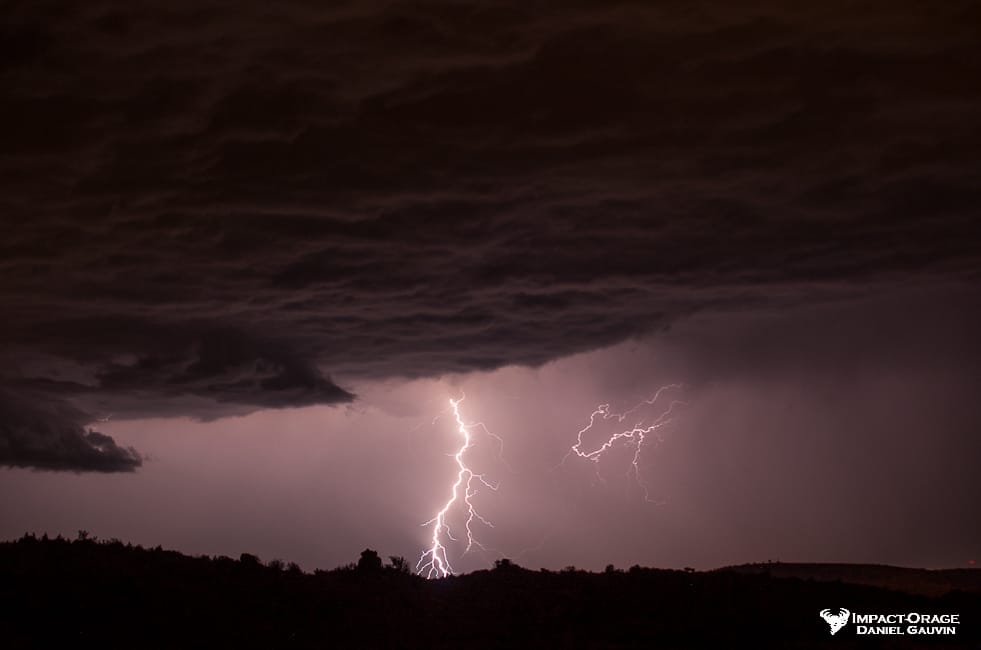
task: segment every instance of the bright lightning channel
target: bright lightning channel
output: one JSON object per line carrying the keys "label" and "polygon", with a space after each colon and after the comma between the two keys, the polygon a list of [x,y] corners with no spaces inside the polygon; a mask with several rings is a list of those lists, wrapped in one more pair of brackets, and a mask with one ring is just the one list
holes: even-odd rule
{"label": "bright lightning channel", "polygon": [[462,417],[459,406],[466,396],[461,396],[459,400],[450,399],[449,402],[462,443],[454,457],[458,469],[456,479],[452,486],[450,498],[432,519],[422,525],[432,525],[431,545],[421,555],[416,566],[418,574],[430,578],[446,577],[454,573],[447,553],[446,540],[459,541],[452,535],[447,518],[456,505],[462,507],[465,518],[466,545],[464,555],[474,547],[486,550],[476,537],[472,526],[477,522],[492,528],[494,524],[479,514],[473,502],[480,484],[496,492],[500,484],[490,482],[483,473],[476,472],[467,464],[466,455],[474,446],[474,439],[471,429],[480,428],[486,434],[495,439],[500,446],[500,456],[503,461],[503,440],[491,432],[481,423],[467,424]]}
{"label": "bright lightning channel", "polygon": [[598,446],[590,450],[583,449],[585,444],[583,438],[597,423],[612,420],[617,424],[622,424],[630,414],[645,406],[651,406],[657,403],[663,392],[671,390],[681,390],[682,384],[668,384],[660,388],[648,399],[644,400],[628,410],[621,413],[611,412],[609,404],[601,404],[591,413],[588,424],[578,432],[576,444],[572,445],[560,464],[561,467],[572,454],[597,464],[608,451],[619,443],[632,444],[634,451],[627,473],[628,478],[631,474],[639,487],[643,490],[645,501],[651,502],[648,486],[642,479],[639,469],[640,457],[647,436],[652,435],[658,436],[657,431],[673,421],[676,408],[688,404],[684,401],[675,399],[649,423],[643,418],[631,425],[612,434]]}

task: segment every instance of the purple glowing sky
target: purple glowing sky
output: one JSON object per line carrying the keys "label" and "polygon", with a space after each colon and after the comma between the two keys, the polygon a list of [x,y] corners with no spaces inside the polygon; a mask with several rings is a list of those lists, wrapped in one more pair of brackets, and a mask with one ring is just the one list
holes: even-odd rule
{"label": "purple glowing sky", "polygon": [[[433,421],[448,397],[467,392],[463,410],[469,420],[482,420],[505,440],[510,473],[480,452],[473,458],[502,480],[498,493],[485,491],[476,499],[495,529],[478,528],[483,543],[527,566],[602,568],[605,564],[710,567],[755,560],[861,561],[926,566],[961,566],[976,553],[981,536],[973,511],[976,499],[979,407],[973,393],[977,369],[957,362],[957,355],[971,342],[978,317],[954,306],[968,299],[960,290],[910,292],[829,307],[776,314],[725,314],[688,320],[660,335],[561,359],[536,369],[514,367],[435,379],[368,381],[353,386],[360,398],[351,405],[269,410],[204,422],[183,418],[112,420],[99,428],[149,457],[136,473],[94,475],[10,469],[0,471],[0,535],[10,537],[31,529],[72,535],[82,527],[98,535],[210,554],[254,553],[299,561],[305,568],[331,567],[351,561],[364,546],[414,559],[427,544],[431,529],[422,525],[444,501],[456,468],[450,455],[459,445],[448,417]],[[679,378],[689,382],[686,411],[642,457],[643,474],[658,505],[647,503],[623,474],[628,451],[600,466],[607,484],[596,484],[591,465],[572,462],[555,469],[595,404],[606,401],[629,406],[658,384]],[[499,556],[477,552],[452,558],[458,571],[485,567]]]}

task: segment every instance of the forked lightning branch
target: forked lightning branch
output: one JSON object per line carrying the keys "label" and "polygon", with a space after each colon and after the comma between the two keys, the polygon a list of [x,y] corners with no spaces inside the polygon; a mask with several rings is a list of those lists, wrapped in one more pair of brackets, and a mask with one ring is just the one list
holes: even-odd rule
{"label": "forked lightning branch", "polygon": [[[454,573],[448,546],[453,542],[463,545],[463,556],[475,547],[481,550],[488,550],[477,538],[477,527],[494,528],[493,523],[479,513],[474,499],[483,487],[497,492],[499,485],[484,473],[475,471],[468,458],[476,443],[475,434],[491,438],[498,447],[498,459],[507,467],[503,452],[503,440],[480,422],[469,423],[464,420],[460,408],[465,396],[448,400],[460,442],[453,456],[457,470],[446,502],[425,525],[432,525],[429,546],[421,554],[416,566],[417,572],[428,578],[446,577]],[[601,404],[590,414],[588,424],[578,432],[575,442],[566,454],[560,465],[571,457],[577,457],[598,464],[608,451],[620,444],[633,445],[633,453],[627,472],[643,490],[645,500],[650,500],[647,485],[642,481],[639,467],[641,453],[649,436],[657,436],[659,429],[671,423],[678,407],[687,403],[673,398],[666,407],[661,406],[663,393],[681,390],[681,384],[670,384],[661,387],[652,396],[623,413],[611,412],[609,404]],[[593,448],[587,450],[584,438],[600,422],[612,423],[616,430]],[[460,537],[456,537],[449,521],[455,517],[463,523],[458,525]],[[647,407],[661,408],[653,415],[640,412]]]}
{"label": "forked lightning branch", "polygon": [[455,508],[462,509],[464,518],[463,533],[466,541],[463,553],[468,553],[473,547],[484,548],[475,535],[475,528],[477,524],[492,528],[493,524],[478,512],[473,500],[481,486],[496,491],[499,485],[490,481],[485,474],[474,471],[468,463],[467,456],[475,444],[473,430],[478,429],[496,441],[499,446],[499,457],[503,462],[503,440],[481,423],[465,423],[458,407],[465,397],[456,400],[449,399],[450,406],[461,443],[454,456],[457,468],[456,481],[451,485],[450,497],[432,519],[424,525],[432,524],[432,533],[430,547],[423,552],[417,563],[417,571],[428,578],[445,577],[453,573],[446,544],[457,539],[452,533],[449,520]]}

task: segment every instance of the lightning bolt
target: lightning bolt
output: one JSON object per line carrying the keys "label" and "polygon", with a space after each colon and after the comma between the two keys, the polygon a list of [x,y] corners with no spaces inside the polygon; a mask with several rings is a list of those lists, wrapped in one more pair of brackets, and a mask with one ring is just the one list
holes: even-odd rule
{"label": "lightning bolt", "polygon": [[474,535],[474,524],[479,523],[494,528],[491,522],[479,514],[473,502],[480,484],[496,492],[500,484],[490,482],[484,473],[478,473],[467,464],[466,455],[475,446],[472,430],[480,428],[487,436],[494,438],[499,445],[499,457],[503,462],[503,440],[488,430],[483,423],[466,424],[460,412],[459,405],[465,399],[465,395],[456,400],[450,398],[449,403],[455,420],[456,430],[462,440],[462,444],[453,456],[458,469],[455,481],[452,485],[450,498],[433,518],[422,525],[432,525],[431,545],[421,555],[416,566],[418,574],[428,578],[445,577],[454,572],[449,560],[445,540],[458,541],[452,534],[447,519],[455,505],[461,507],[465,517],[464,524],[466,539],[465,554],[475,547],[486,550]]}
{"label": "lightning bolt", "polygon": [[[639,469],[640,457],[647,436],[654,435],[661,439],[657,431],[672,422],[676,407],[686,405],[682,400],[672,400],[667,407],[649,422],[644,418],[612,434],[598,446],[588,451],[583,448],[585,444],[583,438],[598,422],[613,421],[617,424],[621,424],[633,413],[645,406],[653,406],[665,391],[682,389],[682,384],[668,384],[660,388],[648,399],[644,400],[628,410],[621,413],[612,412],[609,404],[601,404],[591,413],[588,424],[578,432],[576,441],[563,458],[559,466],[563,465],[569,457],[573,455],[593,462],[598,465],[603,456],[618,443],[633,444],[634,451],[627,473],[628,477],[632,476],[644,493],[645,501],[651,502],[648,486],[642,479]],[[597,466],[597,476],[602,480]]]}

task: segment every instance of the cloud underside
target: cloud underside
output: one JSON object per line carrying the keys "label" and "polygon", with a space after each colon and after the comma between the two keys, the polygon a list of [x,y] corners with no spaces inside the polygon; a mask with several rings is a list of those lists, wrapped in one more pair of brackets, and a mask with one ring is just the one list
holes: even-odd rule
{"label": "cloud underside", "polygon": [[[21,3],[0,17],[0,76],[7,95],[0,108],[1,289],[6,390],[29,394],[43,412],[65,400],[103,411],[211,416],[236,410],[346,402],[354,397],[330,377],[423,376],[540,362],[659,329],[696,310],[753,308],[824,298],[921,277],[977,278],[981,190],[976,170],[981,64],[976,28],[981,14],[973,1],[905,8],[889,3],[826,2],[812,8],[783,3],[576,3],[555,11],[518,2],[291,4],[197,2],[181,6],[151,0],[139,3]],[[100,443],[69,427],[30,439],[65,461],[32,460],[26,446],[9,442],[0,463],[90,469],[86,455]],[[10,442],[33,434],[4,432]]]}
{"label": "cloud underside", "polygon": [[0,395],[0,465],[50,470],[113,472],[133,471],[142,464],[142,459],[134,449],[121,447],[109,436],[83,426],[86,416],[66,402],[46,396],[30,394],[10,394],[3,391]]}

